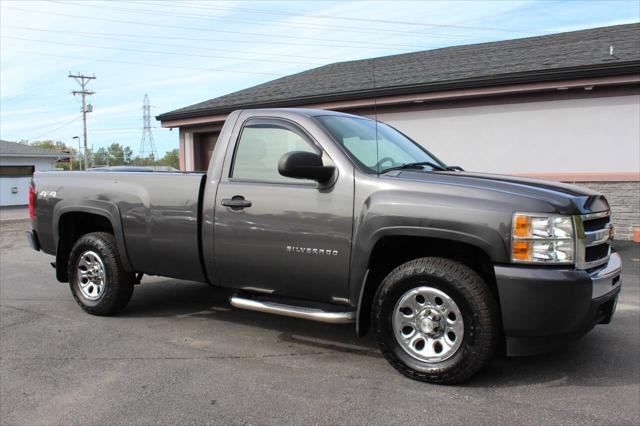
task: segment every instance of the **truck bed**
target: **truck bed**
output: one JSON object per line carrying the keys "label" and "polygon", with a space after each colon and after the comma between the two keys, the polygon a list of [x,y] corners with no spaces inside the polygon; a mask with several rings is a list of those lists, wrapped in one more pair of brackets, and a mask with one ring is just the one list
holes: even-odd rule
{"label": "truck bed", "polygon": [[46,252],[55,253],[56,241],[53,234],[62,215],[75,206],[103,209],[119,216],[127,255],[133,269],[144,273],[198,281],[205,281],[200,258],[199,200],[201,195],[201,188],[205,177],[205,173],[136,172],[92,171],[91,173],[79,172],[37,172],[35,176],[36,192],[46,197],[38,196],[38,214],[36,219],[42,246]]}

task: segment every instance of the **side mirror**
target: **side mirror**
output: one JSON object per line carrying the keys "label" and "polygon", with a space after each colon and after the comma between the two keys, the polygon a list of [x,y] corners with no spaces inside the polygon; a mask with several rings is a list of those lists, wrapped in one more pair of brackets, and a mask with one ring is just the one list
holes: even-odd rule
{"label": "side mirror", "polygon": [[279,173],[283,176],[293,178],[314,180],[320,183],[328,183],[332,178],[336,168],[332,166],[324,166],[320,155],[314,153],[301,151],[292,151],[283,155],[279,161],[278,166]]}

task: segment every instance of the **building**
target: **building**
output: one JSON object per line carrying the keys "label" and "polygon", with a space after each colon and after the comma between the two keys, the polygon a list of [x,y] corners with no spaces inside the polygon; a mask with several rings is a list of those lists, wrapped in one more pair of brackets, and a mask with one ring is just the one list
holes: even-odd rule
{"label": "building", "polygon": [[461,166],[468,170],[527,175],[578,183],[596,188],[607,194],[613,206],[618,238],[631,239],[632,227],[640,225],[640,24],[629,24],[535,37],[462,46],[331,64],[275,80],[233,93],[158,115],[163,127],[179,128],[181,170],[205,169],[227,113],[236,109],[266,107],[306,107],[338,110],[379,119],[397,128],[422,144],[448,164]]}
{"label": "building", "polygon": [[70,154],[61,153],[24,144],[0,140],[0,206],[28,205],[28,189],[31,178],[35,171],[40,171],[53,170],[57,161],[62,158],[69,158]]}

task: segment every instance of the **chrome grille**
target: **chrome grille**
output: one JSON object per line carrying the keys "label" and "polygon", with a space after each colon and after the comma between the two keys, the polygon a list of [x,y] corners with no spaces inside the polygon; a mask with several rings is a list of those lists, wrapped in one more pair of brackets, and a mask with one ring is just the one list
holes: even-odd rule
{"label": "chrome grille", "polygon": [[608,262],[611,252],[611,244],[613,236],[612,225],[610,219],[610,211],[574,216],[577,239],[576,246],[576,267],[579,269],[590,269],[604,264]]}

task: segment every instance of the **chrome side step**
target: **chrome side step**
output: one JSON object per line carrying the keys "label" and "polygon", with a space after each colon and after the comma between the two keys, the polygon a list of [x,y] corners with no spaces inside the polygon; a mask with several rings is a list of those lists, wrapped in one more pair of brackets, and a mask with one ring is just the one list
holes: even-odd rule
{"label": "chrome side step", "polygon": [[320,309],[288,305],[270,301],[265,301],[246,298],[237,295],[233,295],[230,299],[231,305],[238,308],[298,318],[336,324],[341,323],[350,323],[355,321],[355,311],[337,312],[324,311]]}

